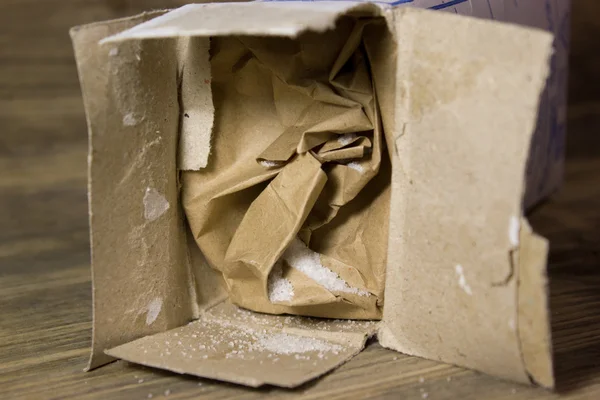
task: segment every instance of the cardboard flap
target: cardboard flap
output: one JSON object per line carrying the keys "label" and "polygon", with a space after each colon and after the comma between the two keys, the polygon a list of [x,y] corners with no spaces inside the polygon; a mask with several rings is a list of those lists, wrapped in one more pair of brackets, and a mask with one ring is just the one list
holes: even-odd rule
{"label": "cardboard flap", "polygon": [[164,40],[125,43],[104,47],[97,45],[100,39],[128,28],[159,14],[151,13],[131,18],[75,28],[71,31],[82,88],[90,137],[89,170],[89,203],[94,311],[91,369],[113,360],[104,354],[104,350],[139,337],[172,328],[188,322],[193,316],[194,289],[187,254],[185,232],[178,197],[176,158],[179,117],[176,50],[172,42]]}
{"label": "cardboard flap", "polygon": [[518,313],[518,325],[524,364],[531,378],[539,385],[549,388],[554,386],[550,313],[547,270],[548,241],[533,232],[527,221],[524,218],[521,222],[520,237],[519,262]]}
{"label": "cardboard flap", "polygon": [[345,362],[361,351],[368,337],[373,335],[378,325],[374,322],[321,320],[299,317],[288,317],[259,314],[241,309],[228,303],[221,304],[203,313],[200,319],[182,327],[136,340],[107,351],[109,355],[144,365],[170,370],[174,372],[221,380],[256,387],[267,384],[285,387],[294,387],[322,375]]}
{"label": "cardboard flap", "polygon": [[[394,10],[398,47],[396,86],[396,126],[394,137],[391,218],[383,326],[379,336],[383,345],[405,353],[464,366],[512,380],[527,382],[532,371],[524,360],[520,337],[521,321],[518,304],[519,270],[533,267],[526,259],[518,257],[525,169],[540,96],[547,77],[552,37],[545,32],[447,14],[411,9]],[[539,277],[529,280],[529,299],[536,302],[545,298],[545,287]],[[539,258],[534,266],[540,275]]]}
{"label": "cardboard flap", "polygon": [[346,14],[376,16],[381,14],[381,7],[375,4],[340,1],[329,2],[262,2],[189,4],[138,26],[105,39],[101,43],[106,43],[134,39],[160,38],[186,36],[208,36],[251,35],[294,37],[305,31],[323,32],[334,27],[337,17]]}

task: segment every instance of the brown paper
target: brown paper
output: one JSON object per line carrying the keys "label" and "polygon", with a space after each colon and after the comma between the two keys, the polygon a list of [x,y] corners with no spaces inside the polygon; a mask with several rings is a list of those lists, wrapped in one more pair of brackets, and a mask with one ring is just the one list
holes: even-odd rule
{"label": "brown paper", "polygon": [[[336,30],[324,34],[306,33],[296,39],[244,37],[212,38],[213,91],[215,107],[214,141],[209,169],[183,173],[183,202],[193,234],[211,265],[224,274],[231,301],[253,310],[272,313],[306,313],[317,316],[379,318],[382,304],[386,233],[389,192],[381,189],[389,183],[389,173],[375,191],[365,190],[361,200],[356,197],[379,172],[383,145],[381,124],[368,64],[368,57],[362,41],[363,33],[372,25],[384,21],[343,18],[338,21]],[[351,211],[334,226],[340,239],[328,240],[316,233],[334,220],[340,208],[347,205]],[[359,313],[341,314],[338,306],[329,311],[329,305],[344,301],[348,309],[356,308]],[[246,190],[243,203],[228,200],[242,189]],[[291,244],[298,234],[304,243]],[[295,248],[301,256],[285,255]],[[360,206],[348,206],[355,197]],[[276,278],[269,276],[277,263]],[[320,247],[321,255],[313,252]]]}
{"label": "brown paper", "polygon": [[[537,31],[425,11],[384,9],[372,4],[295,2],[209,5],[191,5],[104,40],[104,48],[96,42],[145,20],[149,15],[79,28],[72,32],[90,131],[90,212],[94,297],[93,368],[117,357],[156,367],[255,386],[265,383],[292,387],[332,369],[359,351],[374,325],[360,325],[356,330],[339,327],[371,323],[262,315],[220,304],[233,286],[208,266],[224,265],[232,237],[251,237],[252,229],[237,232],[256,199],[273,205],[272,194],[280,192],[286,174],[303,162],[302,185],[291,185],[281,204],[292,204],[287,232],[299,229],[297,238],[284,237],[277,248],[282,255],[270,268],[262,268],[276,258],[258,246],[248,247],[266,261],[254,269],[235,266],[248,261],[241,245],[232,249],[231,272],[252,274],[254,309],[277,313],[373,318],[386,300],[378,336],[382,345],[403,352],[477,369],[500,377],[549,386],[553,385],[545,271],[546,242],[532,233],[522,217],[523,175],[540,94],[547,72],[550,36]],[[248,326],[269,335],[318,339],[344,348],[325,360],[296,350],[275,362],[276,351],[253,347],[252,359],[239,361],[235,341],[248,333],[244,346],[264,342],[264,335],[244,331]],[[292,265],[298,253],[328,269],[333,287],[349,288],[341,299]],[[300,53],[293,38],[316,37],[337,24],[339,31],[330,41],[318,40]],[[303,296],[270,301],[265,293],[288,282]],[[338,148],[339,123],[350,119],[358,139]],[[184,185],[188,219],[196,224],[186,236],[178,194],[179,184]],[[189,160],[191,170],[202,166],[206,185],[190,185],[201,173],[185,172],[178,183],[177,164],[184,170]],[[368,82],[361,63],[352,50],[359,36],[368,62]],[[305,63],[315,63],[328,73],[323,80],[306,75]],[[215,348],[199,358],[176,346],[202,346]],[[194,71],[206,75],[211,70],[210,84],[192,87]],[[389,248],[385,239],[388,219],[382,212],[391,195]],[[181,39],[212,36],[210,66],[203,38]],[[271,145],[278,160],[259,159]],[[205,112],[209,98],[215,106],[214,120]],[[201,253],[194,241],[213,241]],[[234,347],[222,348],[223,337],[230,337]],[[337,157],[363,151],[357,160]],[[384,15],[387,25],[367,20]],[[314,206],[302,225],[300,220],[313,201]],[[335,62],[342,57],[352,61],[341,66]],[[327,106],[311,109],[314,101]],[[213,240],[225,233],[227,241]],[[257,220],[255,209],[247,217]],[[188,62],[199,63],[186,71]],[[359,295],[367,288],[372,296]],[[292,45],[270,47],[266,43]]]}

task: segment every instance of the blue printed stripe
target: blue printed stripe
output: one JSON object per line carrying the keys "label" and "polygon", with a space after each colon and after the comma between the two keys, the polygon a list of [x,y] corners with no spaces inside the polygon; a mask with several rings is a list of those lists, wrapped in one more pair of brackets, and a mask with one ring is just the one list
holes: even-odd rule
{"label": "blue printed stripe", "polygon": [[469,1],[467,0],[453,0],[446,3],[443,3],[435,6],[429,7],[430,9],[435,10],[439,10],[454,6]]}
{"label": "blue printed stripe", "polygon": [[[452,0],[445,3],[443,3],[433,6],[429,7],[429,9],[436,10],[440,10],[454,6],[463,3],[467,2],[469,0]],[[358,1],[361,2],[369,2],[389,5],[390,6],[396,6],[411,3],[415,0],[405,0],[387,1],[383,1],[371,0],[369,1]],[[272,1],[277,2],[295,1],[306,2],[313,2],[324,1],[322,0],[261,0],[268,2]]]}

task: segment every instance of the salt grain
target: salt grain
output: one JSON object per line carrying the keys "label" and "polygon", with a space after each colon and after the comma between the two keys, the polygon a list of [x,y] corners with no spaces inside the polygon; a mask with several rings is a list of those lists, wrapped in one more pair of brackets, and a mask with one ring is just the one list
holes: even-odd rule
{"label": "salt grain", "polygon": [[169,396],[171,393],[172,392],[168,389],[164,391],[164,395],[167,396]]}
{"label": "salt grain", "polygon": [[458,284],[468,295],[472,295],[472,290],[470,286],[467,282],[462,265],[458,264],[455,267],[455,271],[459,278]]}
{"label": "salt grain", "polygon": [[144,379],[139,379],[138,382],[140,384],[144,382]]}
{"label": "salt grain", "polygon": [[337,140],[343,146],[345,146],[349,144],[358,137],[357,136],[355,133],[345,133],[347,134],[340,135]]}
{"label": "salt grain", "polygon": [[333,344],[323,340],[309,337],[296,336],[283,333],[275,333],[268,335],[260,335],[256,344],[256,350],[268,351],[277,354],[293,354],[311,352],[338,352],[343,349],[341,345]]}
{"label": "salt grain", "polygon": [[124,126],[135,126],[138,122],[138,121],[134,114],[132,113],[128,113],[123,117],[122,122]]}
{"label": "salt grain", "polygon": [[426,380],[422,377],[419,377],[419,382],[422,383]]}
{"label": "salt grain", "polygon": [[426,399],[430,396],[429,395],[427,392],[423,392],[425,393],[422,393],[421,397],[424,399]]}
{"label": "salt grain", "polygon": [[362,296],[369,296],[370,292],[351,287],[334,272],[322,265],[320,259],[320,255],[310,249],[299,239],[295,238],[283,254],[283,259],[293,268],[303,273],[328,290],[336,292],[343,292],[356,294]]}
{"label": "salt grain", "polygon": [[258,162],[263,166],[269,168],[277,167],[282,165],[285,163],[274,161],[266,160],[262,160]]}
{"label": "salt grain", "polygon": [[151,399],[153,396],[152,392],[151,394],[150,392],[147,397],[147,398]]}
{"label": "salt grain", "polygon": [[268,281],[268,293],[270,302],[274,303],[281,302],[290,301],[294,296],[294,291],[292,283],[287,279],[282,277],[282,267],[281,262],[277,262],[272,269],[269,276]]}
{"label": "salt grain", "polygon": [[360,173],[363,173],[364,171],[364,167],[360,164],[357,162],[351,162],[347,164],[346,165],[346,166]]}

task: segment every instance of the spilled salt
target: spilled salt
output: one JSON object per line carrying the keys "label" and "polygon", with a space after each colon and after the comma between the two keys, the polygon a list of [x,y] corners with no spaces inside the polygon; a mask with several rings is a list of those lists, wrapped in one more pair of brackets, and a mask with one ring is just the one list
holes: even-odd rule
{"label": "spilled salt", "polygon": [[157,219],[165,213],[170,207],[168,200],[157,190],[153,188],[147,187],[143,198],[144,210],[144,215],[145,219],[149,221],[153,221]]}
{"label": "spilled salt", "polygon": [[319,339],[307,337],[291,335],[284,333],[274,333],[270,334],[262,334],[258,335],[258,340],[254,349],[258,350],[267,351],[278,354],[294,354],[312,352],[338,352],[343,350],[341,345],[335,344]]}
{"label": "spilled salt", "polygon": [[287,279],[282,277],[282,266],[280,262],[277,262],[271,271],[268,280],[268,292],[269,300],[273,303],[289,301],[293,298],[294,294],[293,284]]}
{"label": "spilled salt", "polygon": [[151,302],[147,305],[146,324],[150,325],[155,322],[160,312],[161,312],[163,301],[161,298],[157,297],[150,301]]}
{"label": "spilled salt", "polygon": [[512,247],[518,247],[519,245],[520,237],[519,239],[520,231],[520,220],[518,217],[512,216],[509,221],[509,226],[508,233],[509,241]]}
{"label": "spilled salt", "polygon": [[330,291],[351,293],[363,296],[369,296],[370,292],[351,287],[342,279],[337,274],[321,264],[320,258],[319,254],[311,250],[299,239],[295,238],[283,254],[283,259],[293,268],[300,271],[325,288]]}
{"label": "spilled salt", "polygon": [[122,122],[124,126],[135,126],[138,122],[138,121],[134,114],[132,113],[128,113],[123,117]]}
{"label": "spilled salt", "polygon": [[346,165],[346,166],[360,173],[363,173],[364,171],[364,167],[360,164],[357,162],[351,162],[347,164]]}
{"label": "spilled salt", "polygon": [[462,266],[458,263],[455,267],[456,274],[458,275],[459,279],[458,283],[459,285],[468,295],[472,295],[472,290],[468,283],[467,284],[466,278],[464,274],[464,270]]}
{"label": "spilled salt", "polygon": [[267,160],[262,160],[258,162],[264,167],[271,168],[280,166],[284,163],[275,161]]}
{"label": "spilled salt", "polygon": [[340,135],[337,140],[343,146],[345,146],[349,144],[354,140],[356,139],[357,135],[354,133],[345,133],[347,134]]}

